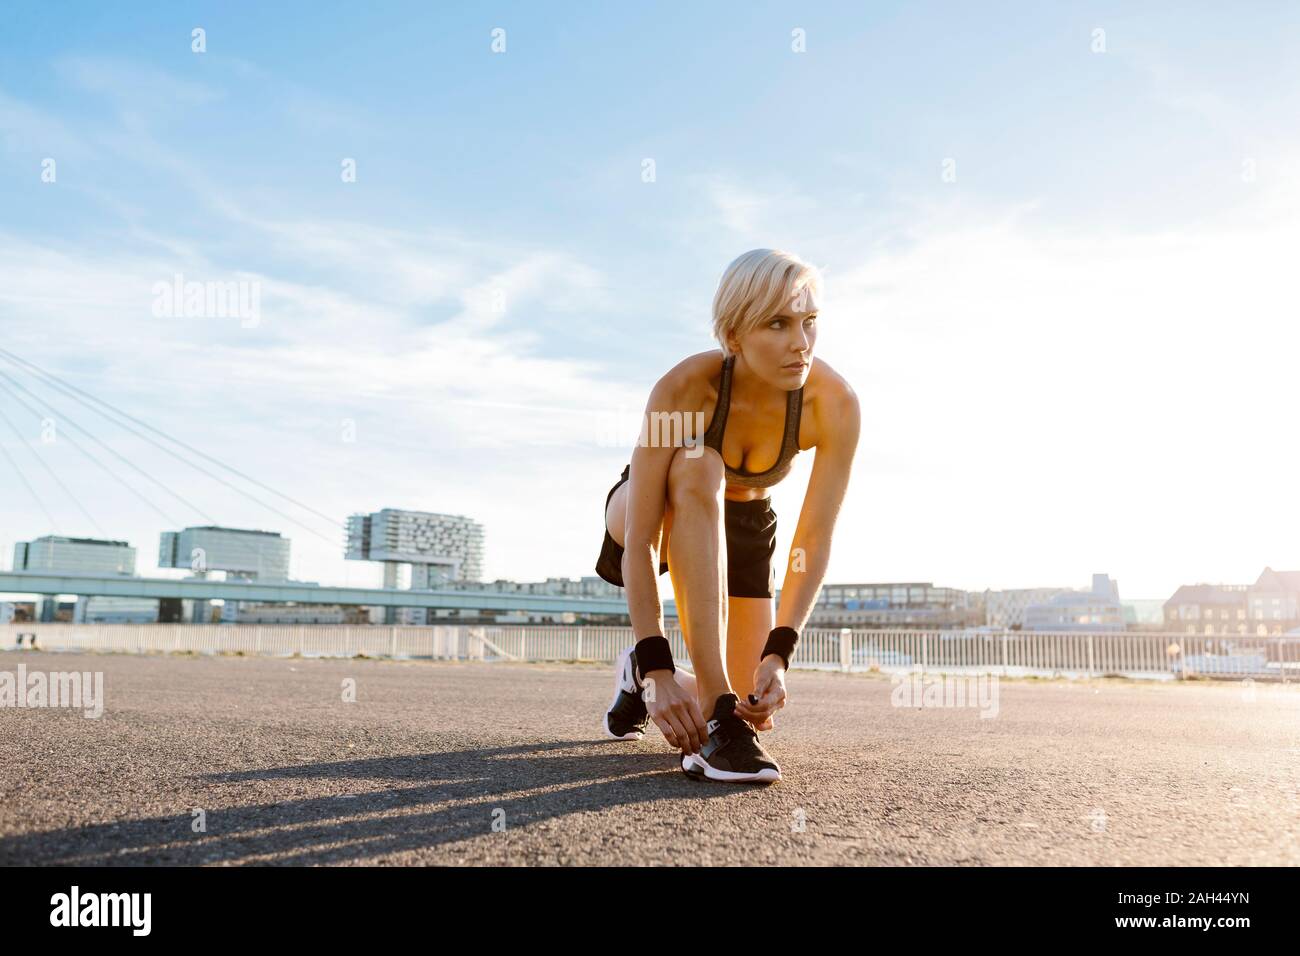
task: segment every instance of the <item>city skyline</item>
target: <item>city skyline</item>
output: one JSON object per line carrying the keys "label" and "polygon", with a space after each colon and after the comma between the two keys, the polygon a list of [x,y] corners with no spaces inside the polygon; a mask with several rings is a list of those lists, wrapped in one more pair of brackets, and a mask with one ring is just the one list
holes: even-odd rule
{"label": "city skyline", "polygon": [[[636,9],[575,14],[505,3],[488,14],[393,4],[387,25],[359,43],[346,23],[310,22],[294,8],[231,13],[143,3],[126,10],[86,10],[54,31],[40,29],[41,7],[10,7],[0,38],[0,318],[6,349],[336,519],[388,508],[465,515],[484,525],[484,579],[593,575],[605,493],[627,460],[649,386],[681,357],[711,348],[708,307],[724,266],[749,247],[787,247],[824,268],[827,286],[817,355],[847,377],[862,398],[863,434],[826,581],[935,581],[966,590],[1075,585],[1104,569],[1133,594],[1156,599],[1187,583],[1247,583],[1264,567],[1300,568],[1300,519],[1284,507],[1300,453],[1280,426],[1298,346],[1289,250],[1300,246],[1300,58],[1293,56],[1297,12],[1251,5],[1227,20],[1183,17],[1173,5],[1018,11],[1016,22],[950,4],[941,21],[894,3],[847,18],[844,3],[796,14],[776,4],[720,5],[678,17]],[[0,441],[31,479],[46,480],[39,455],[85,504],[101,532],[55,486],[42,486],[54,526],[0,458],[0,553],[45,534],[119,538],[149,556],[164,529],[206,522],[170,501],[171,525],[79,458],[64,420],[111,432],[65,397],[50,396],[56,438],[4,391]],[[341,530],[280,502],[315,532],[288,523],[115,429],[112,446],[226,526],[273,529],[292,539],[294,579],[377,586],[380,570],[345,561]],[[256,290],[256,321],[158,310],[160,292],[178,278]],[[805,452],[776,489],[778,587],[813,457]],[[493,29],[505,28],[506,52],[492,53]],[[807,52],[792,51],[792,30],[805,31]],[[205,29],[206,51],[192,51],[193,28]]]}

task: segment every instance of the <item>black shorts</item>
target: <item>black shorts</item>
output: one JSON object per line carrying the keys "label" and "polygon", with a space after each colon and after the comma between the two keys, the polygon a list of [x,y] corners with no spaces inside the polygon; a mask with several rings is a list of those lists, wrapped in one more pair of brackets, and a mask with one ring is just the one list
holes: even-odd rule
{"label": "black shorts", "polygon": [[[769,497],[750,501],[725,500],[724,512],[727,558],[727,590],[729,596],[771,598],[775,595],[773,558],[775,550],[776,516]],[[606,527],[599,559],[595,568],[598,575],[606,581],[619,587],[624,587],[621,564],[625,549],[616,543]],[[606,497],[606,510],[615,491],[629,479],[630,463]],[[668,570],[668,563],[661,560],[659,571],[661,575]]]}

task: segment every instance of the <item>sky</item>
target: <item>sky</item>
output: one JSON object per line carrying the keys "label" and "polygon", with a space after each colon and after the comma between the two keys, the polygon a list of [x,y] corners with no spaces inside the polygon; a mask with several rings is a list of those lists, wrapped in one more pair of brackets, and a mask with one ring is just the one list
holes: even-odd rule
{"label": "sky", "polygon": [[[850,381],[862,404],[862,436],[826,582],[925,581],[956,588],[1088,587],[1092,572],[1110,573],[1125,598],[1165,598],[1184,582],[1252,583],[1263,568],[1300,569],[1300,441],[1294,371],[1300,358],[1300,6],[1270,3],[1018,3],[428,4],[228,3],[0,6],[0,347],[312,509],[235,479],[189,450],[174,458],[0,360],[34,411],[0,389],[0,566],[8,567],[14,542],[52,533],[126,539],[139,550],[138,573],[155,574],[159,532],[204,523],[280,531],[293,539],[292,576],[325,584],[378,585],[378,567],[342,558],[345,516],[390,507],[469,515],[485,526],[485,580],[591,575],[600,549],[605,496],[628,460],[650,386],[685,356],[712,348],[710,303],[726,264],[749,248],[784,248],[819,266],[826,280],[816,355]],[[160,310],[160,288],[176,278],[256,289],[256,319]],[[805,451],[774,495],[779,583],[815,453]],[[194,460],[257,497],[254,502],[190,466]]]}

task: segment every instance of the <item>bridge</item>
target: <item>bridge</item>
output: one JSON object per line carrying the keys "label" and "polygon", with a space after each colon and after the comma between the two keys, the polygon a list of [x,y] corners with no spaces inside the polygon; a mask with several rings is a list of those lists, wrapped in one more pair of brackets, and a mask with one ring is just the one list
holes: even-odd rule
{"label": "bridge", "polygon": [[[627,612],[626,601],[621,597],[583,597],[564,595],[516,594],[491,591],[441,590],[408,590],[317,586],[304,583],[155,578],[115,575],[0,571],[0,594],[53,596],[66,595],[118,597],[149,599],[218,600],[275,604],[280,603],[505,611],[566,612],[621,615]],[[676,616],[673,601],[664,601],[665,616]]]}

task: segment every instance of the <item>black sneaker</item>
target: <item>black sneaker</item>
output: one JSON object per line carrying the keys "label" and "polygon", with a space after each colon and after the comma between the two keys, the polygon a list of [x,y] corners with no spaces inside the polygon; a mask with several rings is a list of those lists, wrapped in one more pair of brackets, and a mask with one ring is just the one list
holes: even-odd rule
{"label": "black sneaker", "polygon": [[734,708],[739,699],[733,694],[725,694],[718,697],[712,717],[707,724],[709,738],[699,754],[683,754],[681,769],[693,778],[740,783],[769,783],[781,780],[780,769],[759,743],[757,733],[747,721],[735,715]]}
{"label": "black sneaker", "polygon": [[620,656],[615,665],[615,686],[614,695],[603,722],[604,731],[608,737],[621,740],[638,740],[642,738],[649,724],[648,712],[641,696],[642,690],[636,678],[636,662],[634,648],[628,648]]}

